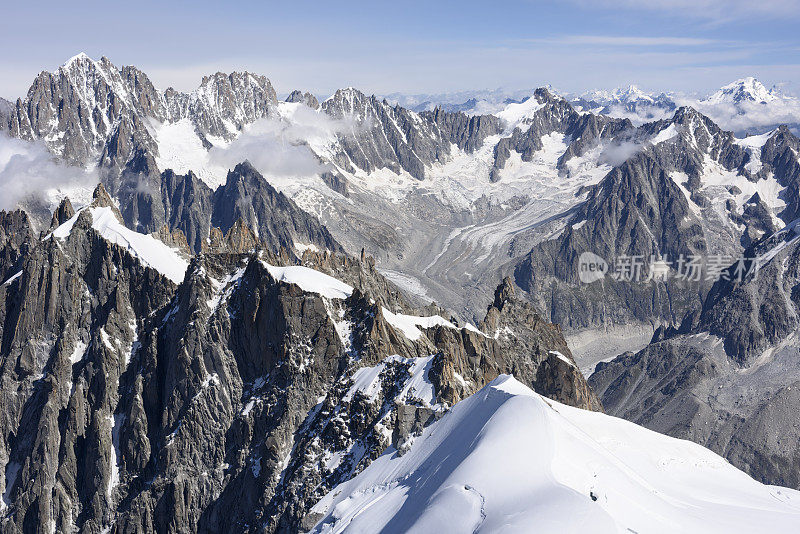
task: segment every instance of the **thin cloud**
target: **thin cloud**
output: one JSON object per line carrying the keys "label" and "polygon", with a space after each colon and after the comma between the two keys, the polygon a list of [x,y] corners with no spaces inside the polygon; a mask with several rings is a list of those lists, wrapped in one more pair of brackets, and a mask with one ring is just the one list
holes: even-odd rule
{"label": "thin cloud", "polygon": [[636,0],[573,0],[573,2],[585,6],[595,7],[599,5],[612,9],[628,9],[642,11],[658,11],[671,14],[721,22],[752,17],[773,18],[800,17],[800,3],[795,0],[652,0],[645,1]]}
{"label": "thin cloud", "polygon": [[629,47],[668,46],[680,46],[685,47],[700,46],[719,43],[719,41],[712,39],[680,37],[648,37],[626,36],[581,35],[580,35],[571,35],[550,41],[555,43],[577,45],[595,45]]}

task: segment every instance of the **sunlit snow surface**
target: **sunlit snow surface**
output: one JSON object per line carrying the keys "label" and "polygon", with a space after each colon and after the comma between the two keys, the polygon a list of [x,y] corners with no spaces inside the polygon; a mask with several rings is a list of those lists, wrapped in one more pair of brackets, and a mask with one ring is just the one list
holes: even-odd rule
{"label": "sunlit snow surface", "polygon": [[707,449],[690,442],[671,438],[604,414],[576,409],[542,398],[511,377],[503,375],[476,394],[456,405],[442,419],[428,427],[402,457],[391,448],[355,478],[336,487],[312,509],[324,516],[313,532],[391,533],[498,532],[542,533],[605,532],[667,533],[684,532],[795,532],[800,521],[800,491],[760,484]]}
{"label": "sunlit snow surface", "polygon": [[[129,229],[119,222],[111,208],[105,207],[88,208],[92,216],[92,228],[102,235],[105,239],[126,249],[144,265],[153,268],[177,284],[183,281],[188,262],[181,257],[177,252],[159,240],[149,235],[138,233]],[[58,239],[64,239],[68,237],[83,210],[79,210],[76,214],[53,231],[51,236]]]}
{"label": "sunlit snow surface", "polygon": [[345,299],[351,295],[353,288],[335,278],[310,268],[301,266],[288,266],[284,267],[271,265],[263,263],[269,272],[276,280],[294,284],[298,286],[306,292],[316,293],[326,298]]}

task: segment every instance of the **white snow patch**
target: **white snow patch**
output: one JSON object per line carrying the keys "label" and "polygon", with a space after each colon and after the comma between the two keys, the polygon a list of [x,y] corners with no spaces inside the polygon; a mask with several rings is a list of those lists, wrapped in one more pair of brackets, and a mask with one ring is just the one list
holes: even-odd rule
{"label": "white snow patch", "polygon": [[761,154],[762,147],[775,132],[774,130],[763,134],[751,136],[741,139],[735,139],[735,143],[740,145],[746,148],[750,156],[750,160],[745,166],[746,169],[753,174],[757,173],[762,169]]}
{"label": "white snow patch", "polygon": [[552,350],[550,350],[549,353],[554,355],[561,360],[569,365],[573,367],[575,367],[575,366],[572,361],[571,361],[562,353],[558,351]]}
{"label": "white snow patch", "polygon": [[224,184],[228,172],[224,167],[216,165],[210,161],[208,153],[188,117],[174,122],[159,123],[155,121],[150,122],[158,148],[157,166],[162,171],[169,169],[173,170],[176,174],[185,174],[191,171],[213,188]]}
{"label": "white snow patch", "polygon": [[[70,360],[71,364],[75,364],[82,360],[85,354],[87,348],[87,344],[79,340],[78,340],[72,353],[70,356]],[[104,334],[104,330],[100,330]]]}
{"label": "white snow patch", "polygon": [[11,284],[16,280],[22,276],[23,272],[21,269],[20,271],[16,273],[9,278],[1,285],[6,286],[7,286]]}
{"label": "white snow patch", "polygon": [[212,383],[215,385],[219,385],[219,377],[217,373],[206,374],[201,384],[201,388],[205,389],[205,388],[209,387]]}
{"label": "white snow patch", "polygon": [[4,468],[4,473],[5,489],[1,499],[0,500],[0,511],[11,505],[10,497],[11,491],[17,479],[20,470],[22,466],[20,463],[13,461],[9,461],[7,465]]}
{"label": "white snow patch", "polygon": [[430,303],[434,301],[428,296],[427,290],[417,277],[398,271],[378,268],[378,271],[386,278],[396,286],[410,294],[419,298],[426,303]]}
{"label": "white snow patch", "polygon": [[70,234],[74,225],[78,218],[82,210],[79,210],[69,219],[57,227],[52,233],[45,237],[45,239],[52,237],[60,239],[66,239]]}
{"label": "white snow patch", "polygon": [[401,331],[407,338],[413,341],[417,340],[422,336],[422,332],[419,327],[424,328],[432,328],[437,325],[445,326],[449,328],[458,329],[455,325],[446,320],[440,316],[432,316],[424,317],[401,314],[395,314],[383,306],[382,310],[385,320],[394,328]]}
{"label": "white snow patch", "polygon": [[507,123],[507,131],[511,132],[515,128],[522,125],[526,119],[530,119],[535,113],[545,105],[539,103],[535,96],[531,95],[531,97],[520,103],[512,103],[507,105],[504,109],[495,115]]}
{"label": "white snow patch", "polygon": [[125,248],[143,264],[158,271],[177,284],[182,283],[188,263],[175,251],[159,240],[151,236],[132,231],[118,221],[111,208],[105,207],[90,208],[93,220],[92,227],[97,231],[107,240]]}
{"label": "white snow patch", "polygon": [[119,483],[119,468],[118,464],[119,434],[122,423],[125,415],[120,414],[107,417],[110,427],[111,438],[112,446],[110,450],[110,459],[109,463],[110,469],[110,476],[107,488],[107,497],[110,502],[112,499],[113,491]]}
{"label": "white snow patch", "polygon": [[352,294],[353,288],[341,281],[328,275],[307,267],[301,266],[289,266],[285,267],[273,266],[262,261],[263,265],[276,280],[297,285],[303,290],[307,292],[316,293],[325,298],[338,299],[345,299]]}
{"label": "white snow patch", "polygon": [[660,143],[665,142],[676,137],[679,133],[674,123],[672,123],[667,127],[662,130],[655,136],[651,140],[652,144],[655,145]]}
{"label": "white snow patch", "polygon": [[740,139],[735,139],[734,141],[735,143],[748,148],[754,148],[761,149],[775,132],[775,130],[772,130],[763,134],[750,136]]}
{"label": "white snow patch", "polygon": [[[774,221],[780,226],[784,225],[773,215],[786,206],[785,202],[781,197],[785,188],[779,184],[773,174],[754,183],[735,171],[728,171],[716,162],[706,155],[701,180],[702,186],[701,190],[714,204],[720,215],[724,215],[724,201],[728,198],[734,198],[740,213],[744,204],[756,193],[772,211]],[[729,188],[733,186],[742,191],[738,194],[731,194]]]}
{"label": "white snow patch", "polygon": [[111,208],[107,207],[82,208],[71,218],[44,238],[66,239],[70,234],[79,216],[85,209],[89,209],[92,216],[92,227],[106,240],[121,246],[126,249],[144,265],[155,269],[177,284],[182,282],[188,263],[175,251],[159,240],[151,236],[132,231],[119,222]]}
{"label": "white snow patch", "polygon": [[211,311],[211,315],[216,311],[222,301],[226,301],[242,277],[246,269],[246,266],[239,268],[233,273],[224,278],[222,281],[218,281],[212,278],[211,281],[215,290],[213,293],[211,298],[207,301],[207,305]]}
{"label": "white snow patch", "polygon": [[252,398],[251,398],[245,406],[242,411],[241,414],[246,417],[252,410],[254,407],[258,399]]}
{"label": "white snow patch", "polygon": [[114,351],[115,347],[112,345],[110,337],[106,331],[104,327],[101,327],[99,331],[101,338],[101,339],[103,343],[109,350]]}

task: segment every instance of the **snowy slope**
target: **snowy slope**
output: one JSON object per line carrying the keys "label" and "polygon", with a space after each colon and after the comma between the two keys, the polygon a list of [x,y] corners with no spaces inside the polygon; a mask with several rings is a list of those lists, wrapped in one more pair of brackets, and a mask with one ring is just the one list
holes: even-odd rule
{"label": "snowy slope", "polygon": [[[111,208],[105,207],[92,207],[88,208],[92,216],[92,228],[101,234],[103,238],[126,249],[144,265],[153,268],[177,284],[183,281],[188,262],[181,257],[178,253],[159,240],[149,235],[134,232],[123,225],[116,217]],[[66,239],[70,234],[81,213],[82,209],[52,232],[52,237],[59,239]]]}
{"label": "snowy slope", "polygon": [[510,376],[501,376],[472,397],[458,404],[440,420],[427,428],[402,457],[391,448],[358,476],[335,488],[313,508],[324,516],[313,532],[439,532],[637,532],[796,532],[800,519],[800,491],[761,485],[707,449],[690,442],[667,437],[625,421],[599,413],[585,411],[543,399]]}

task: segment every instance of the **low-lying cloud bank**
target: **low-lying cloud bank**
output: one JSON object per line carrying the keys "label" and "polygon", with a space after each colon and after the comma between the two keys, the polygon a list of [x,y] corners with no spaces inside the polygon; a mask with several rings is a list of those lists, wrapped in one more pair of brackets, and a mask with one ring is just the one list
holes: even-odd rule
{"label": "low-lying cloud bank", "polygon": [[97,173],[80,168],[59,163],[41,142],[31,142],[8,137],[5,133],[0,132],[0,196],[0,209],[7,210],[13,209],[24,201],[39,201],[49,203],[54,197],[61,196],[58,192],[93,187],[99,181]]}
{"label": "low-lying cloud bank", "polygon": [[209,163],[214,166],[229,169],[247,159],[265,176],[287,177],[316,175],[327,170],[327,166],[320,161],[310,146],[323,147],[333,141],[338,134],[346,131],[350,126],[343,120],[336,120],[303,105],[298,105],[286,111],[281,116],[262,119],[248,126],[236,139],[226,146],[213,147],[208,154]]}
{"label": "low-lying cloud bank", "polygon": [[[733,132],[739,137],[764,133],[784,123],[797,132],[800,127],[800,99],[790,98],[782,98],[766,103],[745,101],[734,104],[726,102],[720,103],[711,103],[694,98],[676,96],[673,100],[677,107],[689,106],[709,117],[724,130]],[[657,120],[672,118],[674,111],[667,108],[638,104],[634,112],[622,105],[612,105],[602,112],[612,117],[627,118],[636,126]]]}
{"label": "low-lying cloud bank", "polygon": [[709,104],[702,102],[697,102],[693,105],[697,110],[709,117],[724,129],[743,135],[750,135],[763,133],[781,124],[786,124],[796,129],[800,124],[800,99],[780,99],[765,104],[756,102],[744,102],[734,105],[724,103],[720,104]]}

